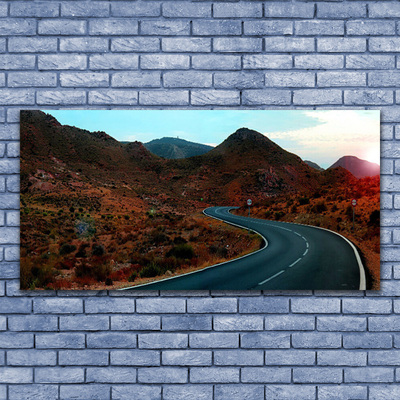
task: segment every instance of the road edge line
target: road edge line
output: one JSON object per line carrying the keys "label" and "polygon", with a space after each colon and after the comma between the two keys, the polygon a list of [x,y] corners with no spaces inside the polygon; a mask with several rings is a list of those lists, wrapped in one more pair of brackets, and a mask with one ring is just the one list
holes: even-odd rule
{"label": "road edge line", "polygon": [[[197,271],[190,272],[176,276],[171,277],[162,279],[157,281],[150,282],[143,284],[135,286],[117,289],[118,290],[125,290],[134,289],[159,283],[165,281],[175,279],[184,276],[196,273],[222,265],[234,261],[250,256],[259,252],[263,250],[268,247],[268,241],[263,235],[256,231],[240,225],[222,220],[222,219],[206,214],[205,210],[212,207],[208,207],[202,211],[205,216],[216,219],[228,224],[257,233],[264,240],[265,246],[255,251],[240,257],[227,261],[209,266]],[[175,290],[173,289],[155,289],[158,290]],[[232,207],[228,209],[236,208]],[[185,290],[190,290],[189,288]]]}

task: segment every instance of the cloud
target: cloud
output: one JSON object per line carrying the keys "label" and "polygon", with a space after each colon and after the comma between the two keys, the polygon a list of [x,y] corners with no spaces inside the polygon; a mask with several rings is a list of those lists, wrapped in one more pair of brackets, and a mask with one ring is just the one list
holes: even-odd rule
{"label": "cloud", "polygon": [[376,162],[379,158],[379,141],[380,137],[379,116],[379,112],[375,111],[341,111],[305,111],[304,115],[313,119],[317,122],[316,126],[295,130],[272,132],[265,132],[264,134],[279,144],[280,140],[290,144],[284,146],[286,150],[296,153],[301,157],[307,159],[329,166],[339,158],[345,155],[352,155],[372,161]]}

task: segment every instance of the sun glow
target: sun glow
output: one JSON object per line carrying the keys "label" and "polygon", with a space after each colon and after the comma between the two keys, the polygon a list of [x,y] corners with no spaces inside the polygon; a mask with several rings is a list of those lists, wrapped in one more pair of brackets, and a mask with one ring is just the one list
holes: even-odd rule
{"label": "sun glow", "polygon": [[380,150],[379,145],[376,149],[376,147],[372,148],[365,152],[365,154],[364,158],[368,161],[380,165]]}

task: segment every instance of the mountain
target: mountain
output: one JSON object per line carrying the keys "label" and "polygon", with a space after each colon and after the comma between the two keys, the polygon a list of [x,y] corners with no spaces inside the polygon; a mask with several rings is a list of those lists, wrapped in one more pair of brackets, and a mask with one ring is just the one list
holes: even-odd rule
{"label": "mountain", "polygon": [[149,151],[158,156],[169,159],[178,159],[201,155],[213,149],[213,147],[207,145],[196,143],[181,139],[169,137],[165,137],[160,139],[156,139],[144,144],[144,145]]}
{"label": "mountain", "polygon": [[360,159],[354,156],[343,156],[331,166],[328,168],[330,169],[338,167],[342,167],[346,169],[350,172],[357,178],[363,178],[369,176],[374,176],[380,174],[380,167],[377,163],[372,163],[368,161]]}
{"label": "mountain", "polygon": [[317,164],[309,160],[304,160],[305,163],[311,167],[319,171],[324,171],[324,169],[322,168]]}

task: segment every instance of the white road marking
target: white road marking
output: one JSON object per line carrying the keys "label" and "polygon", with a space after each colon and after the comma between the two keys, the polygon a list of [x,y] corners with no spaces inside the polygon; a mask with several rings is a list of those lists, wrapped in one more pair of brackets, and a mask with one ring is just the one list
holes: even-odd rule
{"label": "white road marking", "polygon": [[302,258],[298,258],[297,260],[290,265],[289,266],[290,269],[292,267],[299,262]]}
{"label": "white road marking", "polygon": [[301,237],[302,237],[301,234],[297,233],[299,232],[294,232],[295,234]]}
{"label": "white road marking", "polygon": [[308,247],[303,254],[303,258],[308,252]]}
{"label": "white road marking", "polygon": [[307,241],[306,244],[307,250],[309,247],[309,243]]}
{"label": "white road marking", "polygon": [[261,285],[273,279],[286,271],[282,270],[281,271],[263,281],[258,284],[259,285]]}

